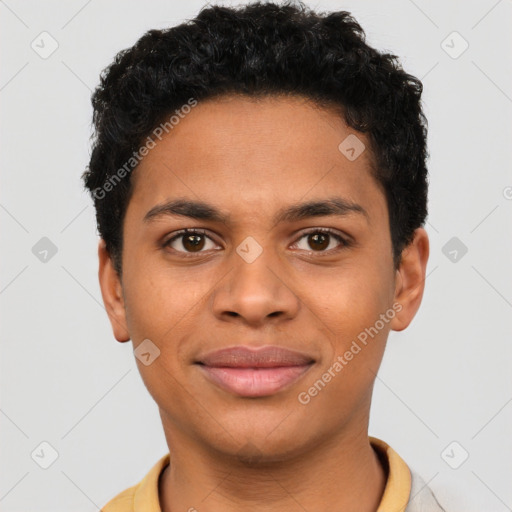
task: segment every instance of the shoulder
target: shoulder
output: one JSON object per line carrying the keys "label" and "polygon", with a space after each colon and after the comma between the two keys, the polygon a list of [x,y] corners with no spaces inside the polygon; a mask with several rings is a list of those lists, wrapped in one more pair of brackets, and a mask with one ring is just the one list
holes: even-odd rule
{"label": "shoulder", "polygon": [[105,506],[101,508],[101,512],[160,512],[159,495],[159,479],[161,474],[164,469],[170,462],[170,454],[168,453],[158,460],[139,483],[128,488],[109,501]]}
{"label": "shoulder", "polygon": [[131,512],[133,508],[134,499],[137,488],[140,484],[137,484],[123,491],[109,501],[106,505],[101,508],[101,512]]}

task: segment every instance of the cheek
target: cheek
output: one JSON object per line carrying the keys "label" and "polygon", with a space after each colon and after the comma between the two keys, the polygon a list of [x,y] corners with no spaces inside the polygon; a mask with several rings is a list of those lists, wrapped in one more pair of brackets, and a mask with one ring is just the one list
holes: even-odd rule
{"label": "cheek", "polygon": [[[137,360],[140,373],[149,391],[157,402],[161,403],[168,391],[173,389],[177,390],[187,378],[186,372],[189,364],[191,343],[193,335],[202,332],[197,320],[198,312],[205,307],[204,301],[207,300],[211,279],[200,279],[192,277],[187,269],[180,270],[155,267],[151,268],[132,268],[131,273],[127,273],[125,288],[125,303],[126,319],[130,335],[135,349],[144,340],[148,339],[155,344],[160,352],[158,358],[148,367]],[[157,396],[160,392],[164,393],[163,397]]]}
{"label": "cheek", "polygon": [[313,312],[312,319],[320,328],[324,327],[328,337],[331,341],[336,352],[343,350],[343,346],[366,328],[373,326],[382,313],[386,312],[392,305],[394,287],[389,271],[371,262],[365,265],[362,257],[360,261],[348,263],[329,273],[322,275],[318,274],[309,278],[315,283],[313,287],[304,282],[302,290],[310,290],[302,298],[302,302]]}
{"label": "cheek", "polygon": [[387,274],[379,271],[379,266],[374,266],[373,271],[368,267],[364,275],[355,276],[356,286],[351,289],[350,297],[343,304],[337,331],[338,335],[338,342],[335,350],[338,369],[342,368],[339,372],[340,377],[337,384],[341,389],[346,388],[361,392],[368,389],[378,370],[382,359],[390,327],[390,323],[396,313],[392,307],[392,294],[393,288]]}
{"label": "cheek", "polygon": [[193,328],[194,306],[198,305],[201,295],[198,295],[193,285],[182,279],[178,279],[164,273],[151,271],[147,269],[132,273],[125,287],[126,300],[125,305],[127,323],[134,349],[144,340],[149,339],[159,350],[158,356],[148,366],[136,358],[138,368],[146,388],[157,404],[167,410],[183,410],[187,408],[186,398],[188,394],[184,391],[183,384],[186,380],[186,356],[183,352],[188,343],[190,333]]}
{"label": "cheek", "polygon": [[[173,269],[158,262],[152,264],[151,259],[146,256],[141,255],[138,261],[145,261],[145,266],[126,263],[126,281],[124,286],[125,296],[125,309],[127,317],[127,324],[133,339],[144,338],[150,338],[165,340],[191,316],[199,305],[207,290],[204,280],[200,281],[191,277],[189,269]],[[137,254],[132,259],[137,260]]]}
{"label": "cheek", "polygon": [[322,319],[325,323],[329,322],[328,338],[331,344],[328,350],[324,351],[325,356],[319,369],[307,382],[301,392],[305,393],[300,403],[308,402],[308,411],[314,416],[316,410],[321,418],[327,409],[331,411],[331,418],[334,423],[359,408],[364,409],[370,399],[374,380],[382,360],[391,321],[395,312],[387,303],[384,296],[380,297],[373,288],[358,287],[353,289],[346,288],[347,293],[339,296],[336,306],[331,306],[329,314]]}

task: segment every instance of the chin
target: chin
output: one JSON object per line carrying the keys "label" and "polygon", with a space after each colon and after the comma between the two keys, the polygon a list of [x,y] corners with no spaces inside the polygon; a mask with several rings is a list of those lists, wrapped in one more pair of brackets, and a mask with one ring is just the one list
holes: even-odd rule
{"label": "chin", "polygon": [[[287,416],[282,414],[272,422],[266,421],[261,423],[259,417],[255,426],[255,415],[251,415],[248,421],[228,422],[227,425],[236,425],[236,428],[231,428],[212,439],[210,431],[204,434],[209,434],[209,438],[203,440],[226,457],[234,459],[246,466],[260,467],[290,460],[302,454],[314,439],[308,440],[303,425],[288,424],[283,427],[283,418]],[[282,428],[277,427],[279,424]]]}
{"label": "chin", "polygon": [[282,443],[276,447],[276,442],[271,445],[258,444],[249,441],[231,455],[235,459],[242,465],[257,468],[264,468],[281,462],[285,462],[292,459],[300,452],[300,448],[295,444],[291,446]]}

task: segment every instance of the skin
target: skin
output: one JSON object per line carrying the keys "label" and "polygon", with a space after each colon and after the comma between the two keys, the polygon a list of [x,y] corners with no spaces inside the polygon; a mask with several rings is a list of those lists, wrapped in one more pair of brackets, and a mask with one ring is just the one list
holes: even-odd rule
{"label": "skin", "polygon": [[[370,171],[371,155],[367,138],[348,127],[336,112],[319,108],[300,97],[273,97],[259,100],[230,96],[200,102],[143,160],[132,176],[134,191],[124,220],[122,280],[116,273],[102,240],[99,245],[99,277],[103,298],[117,341],[132,340],[134,348],[149,338],[162,352],[148,367],[136,360],[144,383],[158,405],[172,460],[158,483],[163,512],[196,509],[200,512],[338,510],[365,512],[376,511],[388,477],[367,437],[372,390],[390,330],[401,331],[410,324],[421,302],[430,244],[425,229],[417,228],[413,242],[403,251],[400,269],[394,270],[386,198]],[[315,359],[315,364],[300,379],[272,396],[245,399],[220,389],[208,381],[193,362],[204,352],[239,344],[254,346],[273,344],[303,352]],[[402,308],[306,406],[298,401],[298,393],[308,390],[365,329],[396,304]],[[273,217],[280,209],[298,202],[326,199],[335,195],[363,206],[368,216],[353,211],[343,216],[323,216],[274,224]],[[181,216],[165,216],[148,223],[142,219],[153,206],[177,197],[208,202],[230,217],[226,222],[196,220]],[[208,232],[197,252],[181,238],[164,248],[169,236],[184,228],[200,228]],[[355,134],[368,148],[355,160],[350,162],[337,147],[350,134]],[[354,242],[347,246],[330,236],[321,248],[303,232],[326,227]],[[251,264],[242,259],[235,249],[250,235],[264,250]]]}

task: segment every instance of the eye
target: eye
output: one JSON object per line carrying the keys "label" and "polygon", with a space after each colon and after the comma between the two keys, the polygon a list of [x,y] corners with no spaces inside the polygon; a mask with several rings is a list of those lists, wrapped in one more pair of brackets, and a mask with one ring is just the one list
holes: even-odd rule
{"label": "eye", "polygon": [[[164,247],[170,247],[177,252],[190,254],[204,252],[203,250],[207,244],[208,239],[214,246],[216,245],[210,237],[206,235],[206,232],[202,230],[193,229],[186,229],[177,233],[163,244]],[[206,250],[213,248],[211,247],[206,247]]]}
{"label": "eye", "polygon": [[[302,247],[302,249],[311,252],[334,252],[350,245],[347,239],[346,239],[333,230],[326,228],[316,228],[303,234],[299,239],[299,241],[305,238],[306,238],[306,243],[310,247]],[[338,249],[336,249],[336,243],[333,244],[333,239],[338,242]],[[296,245],[300,242],[296,242],[295,245]],[[334,250],[332,247],[334,244]]]}
{"label": "eye", "polygon": [[[206,231],[198,229],[185,229],[176,233],[169,239],[162,244],[164,248],[169,247],[173,250],[185,256],[192,256],[199,253],[214,249],[216,244],[206,233]],[[316,228],[302,234],[298,241],[292,247],[299,245],[300,240],[305,239],[309,247],[297,247],[308,252],[327,253],[334,252],[350,245],[350,242],[333,230],[326,228]],[[208,247],[208,240],[212,245]],[[338,241],[337,246],[333,241]]]}

